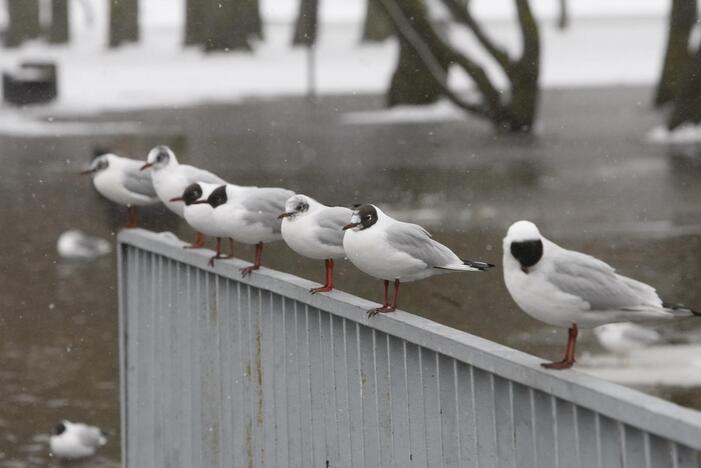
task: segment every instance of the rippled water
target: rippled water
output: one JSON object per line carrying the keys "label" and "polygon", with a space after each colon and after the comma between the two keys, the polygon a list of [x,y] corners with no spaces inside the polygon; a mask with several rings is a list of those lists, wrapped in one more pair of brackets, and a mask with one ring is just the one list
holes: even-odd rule
{"label": "rippled water", "polygon": [[[474,121],[377,125],[341,124],[342,113],[381,107],[380,97],[326,97],[314,106],[299,98],[237,104],[102,115],[90,120],[135,122],[144,129],[137,134],[49,135],[31,138],[0,136],[0,220],[4,244],[0,263],[0,467],[47,466],[47,434],[61,417],[99,424],[111,438],[98,457],[82,466],[118,466],[119,448],[116,276],[114,257],[108,256],[87,264],[66,262],[56,257],[55,242],[61,232],[72,227],[109,238],[123,222],[125,214],[99,199],[87,180],[74,175],[98,143],[139,158],[155,143],[168,141],[184,159],[210,169],[238,184],[279,185],[306,193],[328,203],[374,202],[396,217],[424,224],[436,237],[463,256],[501,263],[501,240],[508,225],[521,217],[536,221],[546,235],[564,245],[603,257],[620,271],[655,285],[670,300],[701,306],[701,170],[694,162],[668,156],[667,149],[644,143],[644,133],[659,121],[647,108],[649,89],[546,91],[538,137],[495,136],[487,126]],[[498,268],[487,274],[456,274],[433,278],[403,286],[400,305],[407,310],[546,358],[560,358],[566,334],[535,321],[519,311],[508,296]],[[297,257],[280,244],[266,248],[263,264],[321,281],[324,264]],[[378,301],[381,297],[381,283],[365,276],[346,263],[338,269],[337,287]],[[186,238],[191,232],[166,212],[156,209],[145,215],[147,228],[174,229]],[[645,389],[694,408],[701,408],[699,390]],[[701,333],[701,324],[690,319],[664,325],[692,335]],[[581,351],[597,350],[590,336],[583,335]],[[241,257],[252,259],[252,248],[240,248]]]}

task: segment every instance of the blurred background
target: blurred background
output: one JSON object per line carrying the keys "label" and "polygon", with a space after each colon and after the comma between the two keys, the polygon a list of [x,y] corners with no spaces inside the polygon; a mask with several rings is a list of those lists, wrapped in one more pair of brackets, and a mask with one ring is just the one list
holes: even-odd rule
{"label": "blurred background", "polygon": [[[47,452],[48,435],[61,418],[99,424],[110,440],[97,457],[79,466],[120,466],[116,267],[113,253],[88,261],[65,258],[57,253],[57,238],[72,228],[111,241],[125,221],[125,211],[98,197],[88,178],[78,177],[97,147],[142,160],[154,144],[170,144],[180,160],[208,169],[236,184],[285,187],[314,197],[327,204],[375,203],[394,217],[422,224],[461,256],[501,263],[501,241],[509,224],[524,217],[538,223],[544,235],[566,247],[599,256],[623,273],[654,285],[664,299],[701,308],[701,130],[701,38],[696,0],[169,0],[0,0],[0,69],[3,73],[3,102],[0,108],[0,229],[0,468],[56,465]],[[446,275],[403,286],[401,305],[406,310],[548,359],[560,358],[567,334],[527,317],[510,299],[498,268],[485,275]],[[701,320],[647,325],[681,346],[629,362],[610,361],[592,333],[582,335],[579,368],[701,410]],[[303,259],[279,243],[266,248],[263,264],[317,281],[323,280],[323,263]],[[336,287],[372,300],[381,300],[382,285],[342,261]],[[192,239],[191,230],[163,208],[142,211],[143,226]],[[237,255],[252,260],[252,247],[240,247]]]}

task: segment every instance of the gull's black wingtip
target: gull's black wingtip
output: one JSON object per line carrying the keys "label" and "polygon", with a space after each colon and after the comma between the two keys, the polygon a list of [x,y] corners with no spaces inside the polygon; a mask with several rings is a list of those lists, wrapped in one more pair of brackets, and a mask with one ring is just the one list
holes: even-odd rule
{"label": "gull's black wingtip", "polygon": [[670,303],[663,302],[662,306],[667,309],[674,311],[685,312],[689,313],[694,316],[701,316],[701,311],[696,310],[682,304],[678,304]]}
{"label": "gull's black wingtip", "polygon": [[463,264],[480,270],[481,271],[486,271],[490,268],[496,267],[495,266],[495,265],[490,263],[484,262],[461,259],[463,262]]}

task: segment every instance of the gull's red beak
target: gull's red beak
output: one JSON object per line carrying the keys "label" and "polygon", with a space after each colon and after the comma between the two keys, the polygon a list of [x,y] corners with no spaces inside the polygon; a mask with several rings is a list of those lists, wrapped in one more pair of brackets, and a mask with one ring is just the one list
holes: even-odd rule
{"label": "gull's red beak", "polygon": [[91,169],[85,169],[87,170],[80,171],[79,174],[82,175],[88,175],[93,173],[93,170]]}
{"label": "gull's red beak", "polygon": [[175,197],[169,200],[171,202],[180,202],[184,201],[183,198],[184,197]]}
{"label": "gull's red beak", "polygon": [[153,164],[151,163],[146,163],[139,169],[142,171],[149,168],[153,166]]}
{"label": "gull's red beak", "polygon": [[342,229],[342,230],[346,231],[345,230],[353,228],[359,225],[361,223],[350,223],[345,225],[344,225]]}
{"label": "gull's red beak", "polygon": [[288,217],[292,215],[292,213],[288,212],[283,212],[276,218],[281,219]]}

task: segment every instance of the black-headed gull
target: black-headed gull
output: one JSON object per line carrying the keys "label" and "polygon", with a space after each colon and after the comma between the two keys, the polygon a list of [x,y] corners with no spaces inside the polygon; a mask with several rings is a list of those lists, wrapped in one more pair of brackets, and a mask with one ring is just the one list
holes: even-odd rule
{"label": "black-headed gull", "polygon": [[196,202],[197,204],[208,203],[214,208],[213,217],[218,228],[228,236],[238,242],[256,245],[256,250],[254,264],[241,270],[243,277],[260,268],[263,248],[264,244],[282,239],[281,230],[281,220],[277,217],[284,209],[286,200],[295,193],[290,190],[279,188],[244,187],[228,184],[216,188],[207,199]]}
{"label": "black-headed gull", "polygon": [[608,323],[672,318],[676,316],[688,316],[699,313],[684,306],[665,303],[660,298],[653,287],[633,279],[617,274],[611,266],[591,256],[562,248],[542,236],[535,224],[528,221],[518,221],[510,227],[503,241],[503,268],[506,287],[517,305],[532,317],[551,325],[568,328],[568,341],[565,356],[561,361],[542,365],[547,368],[562,369],[571,367],[575,361],[575,346],[579,327],[592,328]]}
{"label": "black-headed gull", "polygon": [[[349,224],[344,226],[345,234],[343,242],[345,252],[350,261],[362,271],[376,278],[384,280],[384,302],[382,307],[369,310],[368,317],[381,313],[396,311],[400,282],[408,282],[440,274],[455,272],[484,271],[494,266],[488,263],[461,259],[447,247],[432,239],[430,234],[421,226],[396,220],[387,215],[374,205],[366,204],[359,207],[353,214]],[[389,282],[394,280],[395,292],[391,306],[388,297]]]}
{"label": "black-headed gull", "polygon": [[343,242],[344,233],[341,228],[350,221],[353,212],[349,208],[341,207],[329,207],[305,195],[298,194],[289,198],[285,204],[285,211],[278,216],[282,219],[281,233],[284,240],[291,249],[302,256],[325,261],[325,282],[323,286],[311,289],[310,293],[327,292],[334,288],[333,277],[334,259],[345,257]]}
{"label": "black-headed gull", "polygon": [[93,456],[99,447],[105,445],[107,441],[105,436],[99,428],[81,423],[72,423],[66,420],[62,420],[57,426],[49,441],[51,453],[57,458],[65,460],[74,460]]}
{"label": "black-headed gull", "polygon": [[113,202],[128,207],[128,221],[127,228],[134,228],[137,224],[137,218],[136,207],[154,204],[159,201],[152,182],[151,175],[140,171],[143,162],[122,157],[108,153],[99,155],[93,159],[88,169],[80,172],[84,175],[91,175],[94,187],[101,195]]}
{"label": "black-headed gull", "polygon": [[[154,188],[158,197],[168,208],[179,216],[184,217],[184,204],[170,201],[182,195],[186,187],[195,182],[211,183],[220,185],[227,183],[223,179],[208,171],[184,164],[179,164],[173,151],[168,146],[159,145],[149,151],[146,163],[142,166],[141,170],[151,169]],[[204,246],[204,236],[198,232],[196,239],[191,248],[200,248]]]}
{"label": "black-headed gull", "polygon": [[214,219],[213,214],[214,208],[207,203],[195,203],[201,200],[207,200],[208,196],[220,185],[200,182],[191,184],[186,188],[181,197],[177,197],[170,200],[172,202],[184,202],[184,218],[189,225],[198,232],[208,236],[216,238],[216,255],[210,258],[209,265],[213,266],[215,260],[220,259],[232,258],[234,255],[234,250],[233,239],[229,238],[229,255],[225,256],[221,256],[221,243],[222,237],[227,237],[227,234],[220,229]]}

